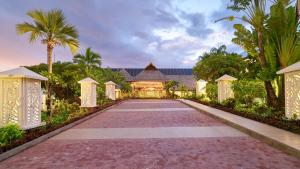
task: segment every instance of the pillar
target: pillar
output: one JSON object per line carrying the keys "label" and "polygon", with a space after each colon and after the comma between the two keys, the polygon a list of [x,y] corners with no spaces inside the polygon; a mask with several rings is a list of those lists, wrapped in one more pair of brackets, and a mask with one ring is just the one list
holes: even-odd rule
{"label": "pillar", "polygon": [[218,83],[218,100],[219,102],[223,102],[225,100],[230,98],[234,98],[234,94],[232,88],[231,89],[232,83],[233,81],[237,80],[237,79],[231,76],[224,74],[226,75],[224,75],[215,81]]}

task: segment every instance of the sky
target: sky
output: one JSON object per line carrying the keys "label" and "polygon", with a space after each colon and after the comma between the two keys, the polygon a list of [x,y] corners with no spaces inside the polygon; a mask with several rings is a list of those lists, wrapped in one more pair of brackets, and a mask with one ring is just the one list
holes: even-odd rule
{"label": "sky", "polygon": [[[46,62],[46,47],[38,41],[31,43],[28,40],[28,35],[17,35],[15,28],[16,24],[25,22],[32,22],[30,18],[25,14],[29,11],[35,9],[49,10],[54,9],[60,9],[64,12],[67,22],[75,26],[79,32],[79,36],[80,46],[79,53],[84,53],[86,48],[91,47],[93,51],[99,53],[102,58],[102,67],[123,68],[138,68],[145,67],[149,62],[153,62],[157,67],[164,68],[190,68],[194,66],[198,59],[204,52],[208,52],[212,47],[216,47],[225,44],[229,51],[240,53],[244,52],[239,47],[231,42],[233,35],[232,23],[226,21],[215,23],[214,21],[223,17],[231,15],[233,13],[225,8],[230,0],[63,0],[0,0],[0,47],[1,51],[0,58],[0,70],[4,70],[21,66],[28,66]],[[55,61],[72,61],[73,56],[68,48],[55,47],[53,56]]]}

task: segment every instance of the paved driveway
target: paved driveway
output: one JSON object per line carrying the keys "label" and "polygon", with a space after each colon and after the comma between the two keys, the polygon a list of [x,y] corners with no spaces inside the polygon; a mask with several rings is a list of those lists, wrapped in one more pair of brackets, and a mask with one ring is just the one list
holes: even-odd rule
{"label": "paved driveway", "polygon": [[30,169],[39,168],[80,168],[123,169],[198,169],[252,169],[256,168],[265,169],[287,169],[300,168],[300,160],[271,147],[264,143],[251,137],[181,103],[176,101],[166,100],[130,100],[119,105],[54,137],[23,152],[1,163],[0,168],[26,168]]}

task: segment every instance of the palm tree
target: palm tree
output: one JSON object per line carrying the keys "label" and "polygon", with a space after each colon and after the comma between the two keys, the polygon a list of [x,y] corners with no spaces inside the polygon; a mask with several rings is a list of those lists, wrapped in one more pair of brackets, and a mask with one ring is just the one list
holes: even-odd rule
{"label": "palm tree", "polygon": [[76,53],[79,46],[78,33],[75,27],[69,24],[67,24],[63,13],[61,10],[53,10],[46,12],[39,10],[32,10],[26,14],[32,18],[34,23],[32,24],[26,22],[19,24],[17,24],[16,29],[18,34],[22,35],[26,33],[30,33],[29,40],[31,42],[41,39],[42,44],[47,45],[47,53],[48,73],[52,74],[52,54],[54,47],[58,46],[69,47],[72,53]]}
{"label": "palm tree", "polygon": [[[245,15],[241,18],[232,16],[223,18],[219,20],[215,21],[217,22],[226,19],[231,21],[236,18],[241,20],[247,23],[252,26],[253,30],[255,31],[257,43],[258,50],[257,51],[257,56],[256,56],[263,70],[267,70],[268,69],[268,65],[266,59],[264,36],[265,28],[267,16],[265,10],[266,4],[266,0],[255,0],[243,1],[239,2],[238,0],[234,1],[237,2],[241,3],[243,7],[236,9],[238,11],[243,11]],[[265,82],[265,89],[266,87],[268,105],[275,107],[278,105],[278,102],[276,94],[270,79],[265,79],[264,84]],[[242,3],[240,2],[245,2],[247,3]]]}
{"label": "palm tree", "polygon": [[85,54],[86,55],[80,54],[74,55],[73,62],[78,64],[79,65],[83,68],[86,75],[90,75],[91,71],[96,68],[99,68],[101,65],[101,56],[99,54],[92,51],[91,52],[91,48],[87,48]]}
{"label": "palm tree", "polygon": [[[28,16],[32,18],[33,22],[32,24],[27,22],[22,23],[16,25],[16,30],[18,34],[22,35],[30,32],[29,41],[33,42],[39,39],[41,40],[41,43],[47,46],[47,57],[48,69],[49,77],[51,77],[52,71],[52,54],[54,47],[58,46],[69,47],[72,53],[76,53],[79,46],[78,33],[75,27],[71,25],[66,23],[66,20],[62,11],[60,10],[53,10],[46,12],[39,10],[32,10],[27,13]],[[49,104],[51,105],[51,89],[50,83],[48,83],[47,87]]]}

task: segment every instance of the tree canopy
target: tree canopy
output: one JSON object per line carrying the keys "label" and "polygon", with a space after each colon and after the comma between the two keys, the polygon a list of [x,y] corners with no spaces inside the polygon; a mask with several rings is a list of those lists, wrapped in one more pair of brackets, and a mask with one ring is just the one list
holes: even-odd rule
{"label": "tree canopy", "polygon": [[235,53],[230,53],[226,51],[226,46],[223,45],[218,48],[212,48],[210,52],[206,53],[199,57],[199,61],[198,61],[193,69],[193,73],[196,77],[198,79],[202,79],[208,81],[213,81],[218,78],[225,74],[227,74],[231,75],[235,77],[240,77],[241,73],[245,73],[246,71],[246,65],[247,65],[243,57],[242,56]]}

